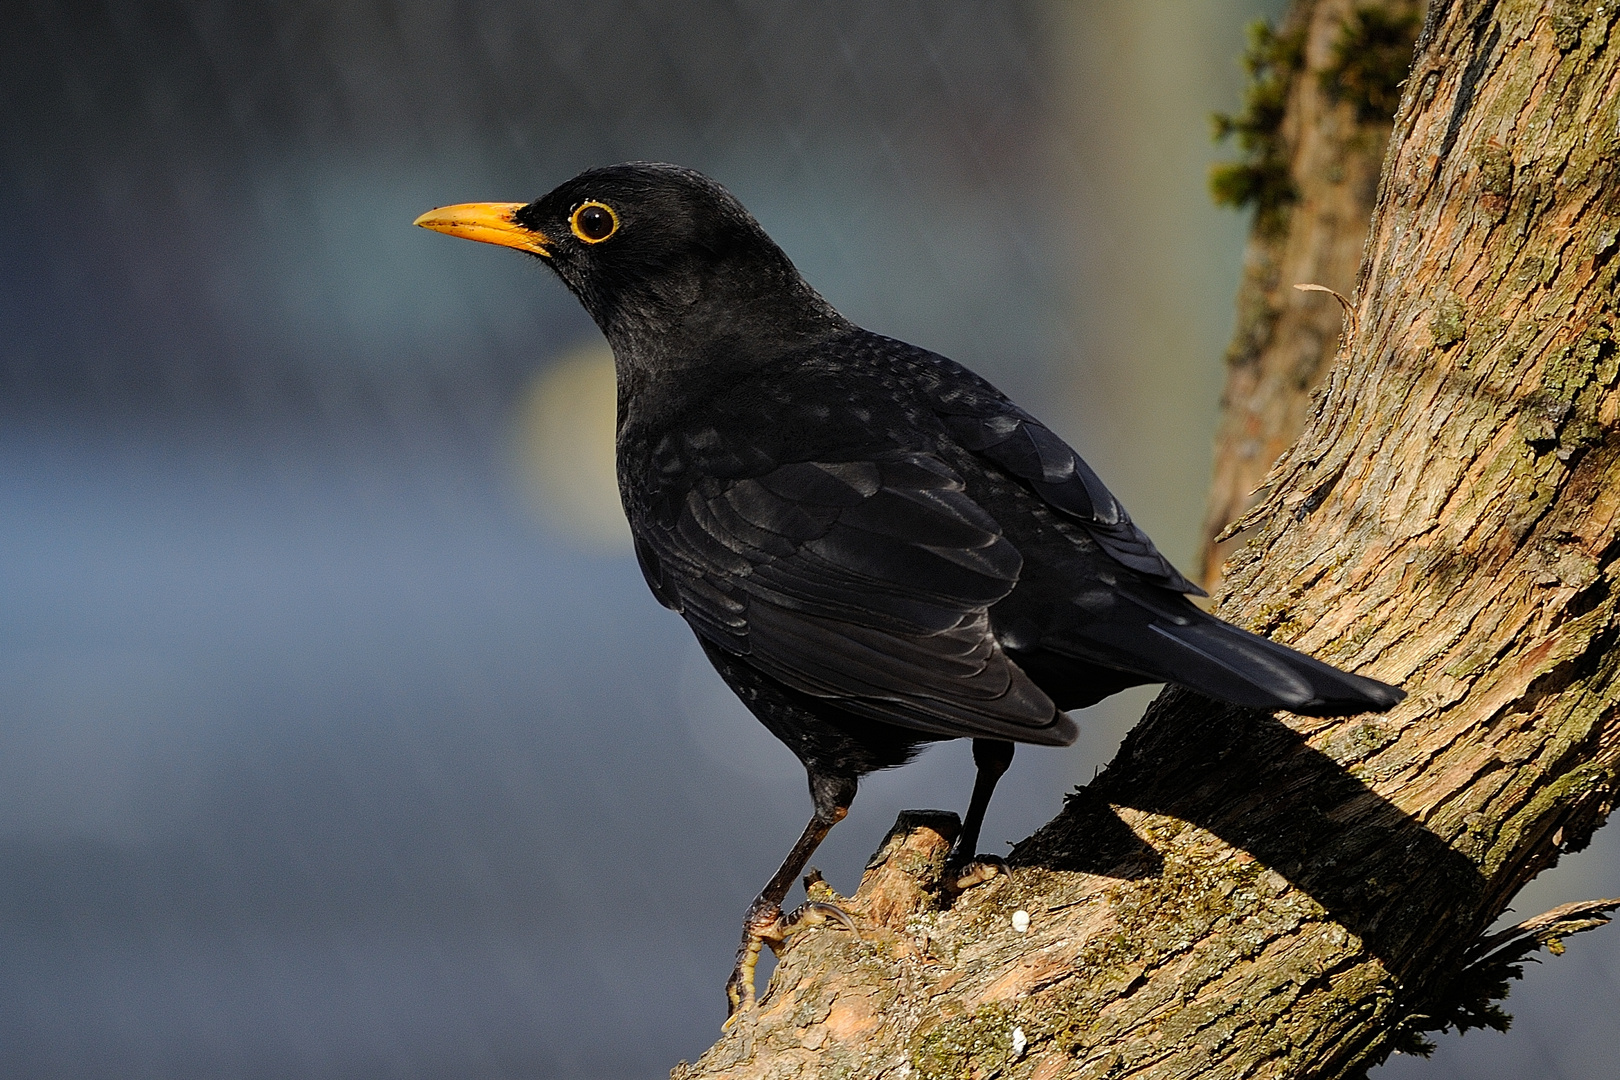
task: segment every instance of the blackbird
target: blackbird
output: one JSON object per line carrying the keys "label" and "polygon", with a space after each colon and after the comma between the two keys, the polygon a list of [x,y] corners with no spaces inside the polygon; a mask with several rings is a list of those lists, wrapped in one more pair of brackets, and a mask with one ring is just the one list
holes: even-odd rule
{"label": "blackbird", "polygon": [[709,177],[675,165],[633,162],[587,171],[531,203],[470,203],[428,211],[415,224],[539,256],[579,299],[611,344],[617,375],[617,477],[640,568],[656,599],[685,618],[722,679],[806,767],[815,814],[749,910],[727,993],[731,1015],[754,1002],[754,966],[763,943],[778,949],[798,927],[839,911],[813,903],[786,917],[779,906],[828,830],[846,815],[862,775],[906,763],[929,741],[970,737],[978,773],[950,864],[959,881],[974,880],[977,838],[990,796],[1018,744],[1069,745],[1078,733],[1069,711],[1140,683],[1170,682],[1239,706],[1320,716],[1387,710],[1405,696],[1400,689],[1332,667],[1206,614],[1186,598],[1203,592],[1168,562],[1091,469],[1061,438],[979,376],[939,354],[862,329],[844,318],[815,291],[737,199]]}

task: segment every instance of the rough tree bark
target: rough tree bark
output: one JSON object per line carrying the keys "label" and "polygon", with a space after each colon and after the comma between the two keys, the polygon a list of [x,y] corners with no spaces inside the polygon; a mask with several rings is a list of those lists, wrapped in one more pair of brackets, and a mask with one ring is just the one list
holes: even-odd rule
{"label": "rough tree bark", "polygon": [[1355,1075],[1422,1029],[1487,1022],[1506,956],[1598,920],[1586,910],[1559,913],[1510,940],[1480,937],[1525,881],[1591,836],[1620,784],[1620,359],[1613,340],[1620,226],[1620,11],[1591,4],[1435,0],[1395,124],[1358,287],[1357,330],[1324,384],[1306,428],[1242,523],[1250,538],[1229,564],[1218,606],[1224,616],[1343,666],[1404,685],[1412,696],[1386,716],[1323,720],[1245,712],[1172,689],[1159,697],[1104,773],[1012,854],[1013,873],[950,900],[936,884],[949,815],[904,816],[848,905],[861,932],[813,928],[789,949],[759,1009],[675,1077],[1338,1077]]}
{"label": "rough tree bark", "polygon": [[1235,136],[1246,159],[1216,172],[1215,191],[1221,201],[1255,207],[1237,305],[1237,324],[1225,358],[1228,368],[1196,575],[1212,593],[1219,587],[1222,563],[1244,542],[1241,536],[1217,539],[1254,504],[1255,493],[1273,463],[1299,436],[1310,413],[1310,395],[1333,363],[1341,337],[1342,312],[1327,296],[1297,293],[1291,286],[1311,282],[1346,294],[1352,290],[1366,240],[1400,83],[1406,75],[1423,6],[1420,0],[1294,0],[1275,32],[1256,32],[1247,60],[1252,80],[1243,114],[1218,118],[1223,130]]}

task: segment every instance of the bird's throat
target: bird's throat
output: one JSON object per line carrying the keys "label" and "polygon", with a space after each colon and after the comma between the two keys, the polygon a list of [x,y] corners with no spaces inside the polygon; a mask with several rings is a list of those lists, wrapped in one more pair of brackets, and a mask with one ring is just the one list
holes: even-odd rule
{"label": "bird's throat", "polygon": [[685,382],[742,377],[780,361],[786,355],[804,350],[856,329],[802,281],[802,291],[764,296],[745,292],[724,297],[648,291],[639,295],[623,296],[596,320],[613,349],[622,379],[632,369],[649,383]]}

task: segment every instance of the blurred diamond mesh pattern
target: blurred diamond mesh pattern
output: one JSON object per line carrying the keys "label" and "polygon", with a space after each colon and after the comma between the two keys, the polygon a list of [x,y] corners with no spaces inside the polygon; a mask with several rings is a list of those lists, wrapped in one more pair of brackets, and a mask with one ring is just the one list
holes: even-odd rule
{"label": "blurred diamond mesh pattern", "polygon": [[[1236,104],[1244,23],[1281,8],[1277,0],[969,3],[601,2],[33,3],[0,18],[0,629],[0,1070],[15,1077],[650,1076],[705,1047],[723,1013],[720,990],[743,907],[803,818],[802,772],[720,687],[677,620],[656,609],[614,535],[600,447],[611,443],[599,337],[565,291],[525,260],[409,228],[419,211],[451,201],[532,198],[581,168],[631,158],[672,159],[710,172],[737,192],[822,291],[856,321],[969,362],[1070,435],[1173,555],[1186,556],[1198,515],[1244,225],[1205,198],[1206,113]],[[1598,1017],[1620,1005],[1613,935],[1593,934],[1511,1001],[1522,1022],[1507,1040],[1479,1034],[1393,1076],[1616,1076]],[[957,806],[971,774],[965,748],[942,747],[903,772],[874,779],[818,861],[846,886],[900,806]],[[1021,755],[985,836],[1023,836],[1103,760],[1144,698],[1093,709],[1073,751]],[[1617,886],[1607,834],[1539,905]]]}

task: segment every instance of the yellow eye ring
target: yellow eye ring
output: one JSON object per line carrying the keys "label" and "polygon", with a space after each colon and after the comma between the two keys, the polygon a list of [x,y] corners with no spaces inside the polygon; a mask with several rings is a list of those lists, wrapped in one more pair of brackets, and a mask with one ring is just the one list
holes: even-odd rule
{"label": "yellow eye ring", "polygon": [[589,244],[601,243],[616,233],[619,227],[619,220],[612,208],[598,201],[586,201],[575,209],[570,218],[570,227],[574,235],[580,240]]}

